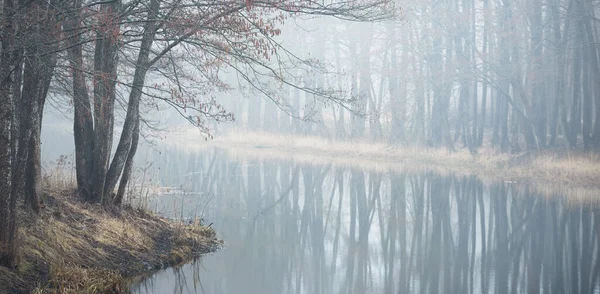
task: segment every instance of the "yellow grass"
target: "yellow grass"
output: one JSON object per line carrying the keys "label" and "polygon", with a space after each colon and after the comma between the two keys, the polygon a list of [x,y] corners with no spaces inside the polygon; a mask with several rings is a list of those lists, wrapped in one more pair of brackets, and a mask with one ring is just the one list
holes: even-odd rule
{"label": "yellow grass", "polygon": [[191,225],[172,222],[141,210],[123,209],[107,212],[99,206],[81,202],[76,195],[68,191],[53,191],[46,189],[46,206],[39,217],[24,212],[20,217],[20,261],[17,269],[0,268],[0,293],[24,292],[47,293],[102,293],[126,291],[130,279],[135,276],[164,266],[177,264],[189,259],[200,253],[211,251],[217,248],[219,242],[215,237],[214,229],[204,227],[197,223]]}
{"label": "yellow grass", "polygon": [[476,175],[485,180],[495,180],[533,183],[543,189],[551,187],[550,191],[557,189],[585,188],[590,194],[597,195],[600,187],[600,155],[592,153],[570,153],[558,154],[549,151],[545,152],[512,154],[498,152],[490,148],[481,148],[475,156],[464,150],[450,152],[445,149],[416,146],[393,146],[383,142],[371,142],[363,140],[348,141],[330,140],[322,137],[243,132],[232,132],[227,135],[218,137],[211,141],[191,141],[188,134],[183,145],[192,149],[215,147],[226,149],[232,157],[254,157],[266,160],[293,160],[298,163],[313,164],[326,164],[381,172],[392,171],[409,171],[420,172],[433,170],[437,172]]}

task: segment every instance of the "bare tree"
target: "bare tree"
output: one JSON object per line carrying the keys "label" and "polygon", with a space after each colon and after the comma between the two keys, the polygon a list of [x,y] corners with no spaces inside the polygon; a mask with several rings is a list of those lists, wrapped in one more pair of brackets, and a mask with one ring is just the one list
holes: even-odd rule
{"label": "bare tree", "polygon": [[[73,75],[73,91],[76,117],[74,123],[79,193],[88,200],[108,204],[113,202],[113,191],[123,174],[122,183],[126,184],[131,171],[130,163],[135,153],[134,138],[139,137],[140,103],[143,96],[164,101],[179,109],[196,112],[195,118],[187,116],[188,120],[201,128],[205,118],[224,120],[233,118],[216,101],[196,96],[198,91],[189,90],[184,81],[202,82],[213,88],[225,87],[218,77],[218,68],[227,67],[234,69],[252,88],[268,96],[278,107],[283,104],[269,90],[263,78],[270,78],[280,83],[336,103],[340,101],[334,92],[318,87],[297,84],[284,73],[290,67],[286,62],[300,62],[272,38],[281,33],[277,26],[287,18],[305,14],[334,16],[339,18],[361,21],[378,20],[393,16],[385,8],[387,1],[341,2],[324,3],[316,1],[287,2],[283,1],[210,1],[199,3],[156,1],[121,4],[117,2],[103,3],[93,15],[95,25],[86,24],[82,16],[83,11],[81,2],[74,2],[66,31],[71,33],[69,40],[69,60]],[[124,85],[117,76],[119,64],[134,67],[133,82],[125,86],[130,88],[123,130],[114,157],[110,159],[110,150],[114,121],[114,105],[118,83]],[[169,81],[166,85],[148,87],[145,82],[149,71]],[[93,80],[93,109],[85,86],[88,78]],[[94,56],[85,55],[86,43],[95,42]],[[130,65],[118,57],[125,59],[137,51],[137,60]],[[85,68],[86,58],[93,59],[92,76]],[[199,62],[183,64],[173,54]]]}

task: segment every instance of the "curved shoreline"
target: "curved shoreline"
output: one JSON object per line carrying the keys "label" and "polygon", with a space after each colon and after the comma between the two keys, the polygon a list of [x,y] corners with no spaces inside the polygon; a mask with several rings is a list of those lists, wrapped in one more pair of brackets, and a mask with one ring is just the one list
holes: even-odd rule
{"label": "curved shoreline", "polygon": [[0,293],[66,293],[85,293],[127,292],[134,277],[153,272],[159,269],[184,263],[201,254],[216,251],[222,243],[216,237],[214,229],[195,223],[190,224],[176,223],[144,211],[130,208],[125,208],[107,212],[99,206],[81,202],[73,192],[65,191],[45,191],[45,200],[46,206],[39,216],[34,216],[29,213],[20,214],[20,256],[19,265],[15,270],[0,266]]}
{"label": "curved shoreline", "polygon": [[188,149],[200,146],[213,147],[225,150],[232,156],[295,161],[308,164],[325,164],[383,172],[391,171],[402,172],[419,172],[434,171],[442,173],[452,173],[462,175],[477,175],[481,180],[531,183],[543,189],[582,189],[596,195],[600,189],[600,153],[591,153],[560,151],[523,152],[517,154],[503,153],[487,148],[481,148],[477,154],[472,155],[465,149],[449,152],[445,149],[413,146],[396,146],[381,142],[333,140],[319,137],[248,132],[244,133],[233,132],[219,137],[212,141],[192,142],[188,140],[187,144],[178,144]]}

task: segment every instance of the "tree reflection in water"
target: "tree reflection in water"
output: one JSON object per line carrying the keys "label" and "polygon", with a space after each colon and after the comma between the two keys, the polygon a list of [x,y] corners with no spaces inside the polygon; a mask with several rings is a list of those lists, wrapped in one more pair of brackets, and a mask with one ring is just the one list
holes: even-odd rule
{"label": "tree reflection in water", "polygon": [[257,159],[230,160],[222,150],[188,156],[177,155],[164,161],[160,176],[164,185],[178,185],[191,192],[184,195],[163,195],[156,200],[162,203],[182,202],[181,211],[169,216],[198,215],[197,206],[184,204],[211,199],[204,210],[204,219],[213,225],[226,244],[223,250],[176,269],[168,269],[153,276],[138,286],[137,293],[484,293],[591,293],[599,290],[599,266],[600,211],[590,205],[569,204],[561,197],[541,196],[528,186],[502,182],[485,184],[475,176],[440,175],[435,173],[417,174],[366,171],[331,166],[298,164]]}

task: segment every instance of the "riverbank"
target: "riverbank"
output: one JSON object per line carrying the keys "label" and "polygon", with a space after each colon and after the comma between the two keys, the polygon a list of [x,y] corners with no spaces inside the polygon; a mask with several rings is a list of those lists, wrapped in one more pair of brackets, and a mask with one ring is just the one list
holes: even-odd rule
{"label": "riverbank", "polygon": [[19,243],[20,251],[19,266],[15,269],[0,267],[0,293],[112,293],[126,292],[131,281],[136,277],[169,266],[181,264],[203,253],[215,251],[221,245],[213,229],[196,224],[175,223],[147,212],[130,208],[125,208],[107,212],[99,206],[81,202],[72,190],[53,191],[45,190],[45,206],[38,218],[28,214],[19,215]]}
{"label": "riverbank", "polygon": [[464,149],[451,152],[441,148],[394,146],[380,142],[354,141],[339,141],[318,137],[287,135],[278,135],[266,133],[234,132],[209,141],[208,145],[228,150],[232,155],[251,156],[267,159],[292,159],[299,162],[331,164],[380,171],[413,171],[420,172],[432,170],[442,172],[450,172],[460,174],[476,175],[482,178],[507,181],[532,181],[542,186],[553,187],[571,187],[592,189],[597,190],[600,186],[600,155],[596,153],[582,153],[553,150],[555,151],[525,152],[516,154],[502,153],[490,148],[481,148],[475,156]]}

